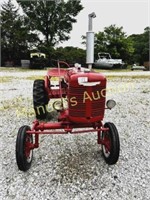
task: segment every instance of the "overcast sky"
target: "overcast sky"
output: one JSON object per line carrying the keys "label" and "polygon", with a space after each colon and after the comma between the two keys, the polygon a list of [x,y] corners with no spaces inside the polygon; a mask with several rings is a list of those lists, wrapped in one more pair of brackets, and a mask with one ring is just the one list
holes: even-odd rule
{"label": "overcast sky", "polygon": [[94,11],[95,12],[97,17],[93,19],[93,28],[95,32],[102,31],[104,30],[104,27],[106,27],[112,24],[116,24],[118,27],[123,26],[123,30],[127,33],[127,35],[143,33],[145,27],[150,26],[150,0],[81,0],[82,4],[84,8],[79,14],[77,18],[78,22],[74,24],[73,29],[71,33],[71,39],[67,42],[63,43],[63,46],[69,45],[73,46],[82,47],[81,42],[81,36],[84,35],[88,28],[88,14]]}
{"label": "overcast sky", "polygon": [[[79,14],[77,17],[77,23],[73,25],[73,30],[72,30],[70,35],[71,39],[70,40],[59,45],[60,46],[74,46],[83,48],[85,46],[81,45],[82,41],[81,36],[86,34],[86,32],[88,28],[88,14],[92,12],[95,12],[97,17],[93,20],[93,29],[95,32],[102,31],[105,29],[103,28],[112,25],[110,24],[115,24],[119,27],[123,26],[123,30],[127,35],[144,33],[143,32],[145,27],[150,26],[150,0],[81,0],[81,2],[84,8]],[[4,0],[0,0],[0,2],[4,1]],[[12,1],[15,2],[15,0]]]}

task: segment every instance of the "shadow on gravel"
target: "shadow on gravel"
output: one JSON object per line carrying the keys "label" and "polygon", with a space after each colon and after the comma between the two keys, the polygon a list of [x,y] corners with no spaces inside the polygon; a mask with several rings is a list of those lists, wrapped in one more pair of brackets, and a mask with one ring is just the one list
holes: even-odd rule
{"label": "shadow on gravel", "polygon": [[83,182],[87,180],[87,181],[94,178],[93,177],[98,175],[99,172],[97,172],[97,165],[101,165],[103,168],[103,160],[102,156],[101,151],[96,151],[93,147],[93,145],[88,145],[88,149],[83,149],[82,152],[74,153],[69,152],[66,154],[62,154],[62,155],[58,157],[56,170],[56,174],[60,177],[60,183],[68,183],[79,182]]}

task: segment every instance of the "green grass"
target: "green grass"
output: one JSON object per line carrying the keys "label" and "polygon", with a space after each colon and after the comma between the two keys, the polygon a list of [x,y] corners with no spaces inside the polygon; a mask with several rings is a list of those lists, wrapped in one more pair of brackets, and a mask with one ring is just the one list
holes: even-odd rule
{"label": "green grass", "polygon": [[13,72],[21,72],[34,71],[41,71],[45,70],[48,71],[45,69],[40,70],[42,69],[31,69],[19,67],[0,67],[0,72],[4,72],[2,71],[6,72],[4,71]]}
{"label": "green grass", "polygon": [[[6,111],[10,111],[10,110],[15,112],[17,117],[24,116],[34,116],[34,110],[32,104],[32,99],[28,98],[24,98],[21,96],[8,100],[2,101],[0,103],[0,111],[2,112]],[[25,106],[24,102],[28,102],[28,105]]]}
{"label": "green grass", "polygon": [[112,69],[108,70],[102,69],[92,69],[95,71],[100,73],[111,72],[131,72],[131,69]]}
{"label": "green grass", "polygon": [[150,75],[132,75],[128,76],[122,75],[116,76],[118,75],[109,75],[109,74],[105,76],[109,79],[118,79],[116,78],[123,79],[121,78],[128,79],[150,79]]}
{"label": "green grass", "polygon": [[4,72],[2,71],[6,72],[4,71],[12,72],[25,71],[27,70],[20,67],[0,67],[0,73],[1,71]]}
{"label": "green grass", "polygon": [[[46,71],[53,68],[47,67],[47,69],[31,69],[19,67],[0,67],[0,72],[3,71],[16,72],[20,71],[24,72],[29,71],[41,71],[46,70]],[[95,69],[93,68],[94,71],[101,72],[122,72],[131,71],[131,67],[126,68],[128,69],[113,69],[109,70],[101,69]]]}
{"label": "green grass", "polygon": [[12,76],[6,76],[4,77],[0,77],[0,83],[4,83],[11,82],[14,77]]}
{"label": "green grass", "polygon": [[[97,72],[102,73],[108,72],[108,74],[106,74],[106,77],[109,79],[121,78],[140,79],[149,79],[150,77],[150,75],[132,75],[132,72],[130,76],[126,76],[126,72],[131,72],[130,67],[132,66],[128,66],[128,68],[126,69],[118,69],[108,70],[96,69],[92,69]],[[44,70],[34,69],[24,69],[20,67],[19,69],[19,67],[15,68],[11,67],[12,68],[8,67],[0,67],[0,71],[17,72],[28,72],[37,71],[42,72],[40,71],[45,71],[45,76],[48,69],[49,70],[50,69],[49,67],[46,71],[44,68]],[[26,77],[23,79],[32,80],[33,80],[33,81],[37,79],[44,79],[44,76],[42,75],[34,75]],[[15,78],[16,77],[10,76],[6,76],[4,77],[0,77],[0,83],[10,82],[11,80]],[[119,75],[115,74],[116,75],[110,74],[109,76],[109,71],[110,73],[113,72],[121,72],[125,73],[123,75]],[[18,78],[19,80],[19,77]]]}
{"label": "green grass", "polygon": [[43,81],[44,77],[45,76],[32,75],[34,76],[29,76],[24,79],[31,80],[42,79]]}

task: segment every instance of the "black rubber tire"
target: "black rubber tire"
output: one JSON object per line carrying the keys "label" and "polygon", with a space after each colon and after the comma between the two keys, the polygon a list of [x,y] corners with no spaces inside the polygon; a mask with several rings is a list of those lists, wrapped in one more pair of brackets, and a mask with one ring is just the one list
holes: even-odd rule
{"label": "black rubber tire", "polygon": [[[108,136],[109,134],[110,146],[110,150],[108,154],[106,157],[107,152],[106,154],[105,150],[106,150],[104,145],[102,145],[102,153],[105,160],[107,164],[111,165],[116,164],[116,163],[118,160],[119,159],[120,147],[119,135],[116,127],[113,123],[107,122],[104,126],[105,128],[109,128],[109,131],[107,131]],[[106,133],[102,132],[102,139],[103,139]]]}
{"label": "black rubber tire", "polygon": [[33,150],[30,150],[30,154],[29,157],[26,157],[25,149],[26,141],[29,140],[30,140],[31,143],[33,143],[33,136],[31,134],[27,134],[26,132],[27,130],[31,130],[29,126],[23,126],[19,129],[16,141],[16,159],[19,170],[23,171],[27,171],[31,166],[32,161],[33,157]]}
{"label": "black rubber tire", "polygon": [[33,103],[36,116],[37,119],[41,120],[46,119],[47,115],[47,107],[49,99],[48,100],[48,95],[45,89],[44,80],[35,80],[33,86]]}

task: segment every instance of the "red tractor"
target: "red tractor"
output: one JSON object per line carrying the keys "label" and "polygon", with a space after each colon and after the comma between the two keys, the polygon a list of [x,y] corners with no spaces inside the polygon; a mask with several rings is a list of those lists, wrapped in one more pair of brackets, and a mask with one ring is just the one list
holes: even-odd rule
{"label": "red tractor", "polygon": [[[75,64],[75,66],[71,68],[67,63],[63,62],[58,62],[58,68],[54,68],[49,70],[44,80],[35,80],[33,87],[33,101],[36,118],[31,129],[29,126],[23,126],[19,129],[16,142],[16,157],[18,168],[23,171],[26,171],[30,168],[33,156],[33,149],[38,148],[39,146],[39,134],[65,134],[69,133],[72,134],[87,133],[96,132],[98,137],[97,141],[102,147],[102,153],[107,164],[112,165],[117,162],[119,157],[120,145],[118,132],[116,126],[112,123],[108,122],[103,124],[104,113],[105,109],[112,109],[116,104],[114,100],[108,100],[106,103],[106,77],[100,73],[97,73],[90,69],[93,59],[91,55],[91,47],[90,52],[88,58],[89,69],[81,67],[79,64]],[[59,99],[53,102],[53,107],[59,113],[57,122],[52,122],[40,121],[45,120],[49,111],[48,108],[48,102],[52,99]],[[58,85],[54,85],[53,77],[59,77]],[[68,69],[63,69],[59,67],[62,63],[67,65]],[[64,98],[67,103],[67,108],[64,104]],[[86,37],[91,39],[91,31],[89,31],[90,36]],[[93,18],[93,13],[88,17]],[[94,40],[90,43],[93,45]]]}

